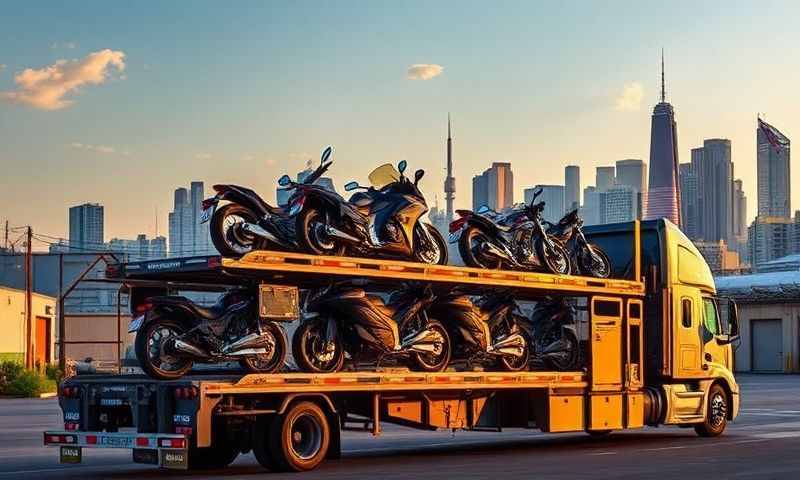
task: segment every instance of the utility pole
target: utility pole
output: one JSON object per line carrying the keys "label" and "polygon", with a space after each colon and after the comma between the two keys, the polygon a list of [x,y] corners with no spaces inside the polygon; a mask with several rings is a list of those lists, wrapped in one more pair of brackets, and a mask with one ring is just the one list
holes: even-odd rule
{"label": "utility pole", "polygon": [[59,367],[62,372],[66,372],[65,332],[65,326],[64,305],[65,305],[63,289],[64,273],[63,274],[64,262],[64,255],[63,252],[59,254],[59,280],[58,315],[58,327],[59,357]]}
{"label": "utility pole", "polygon": [[26,367],[30,369],[34,368],[34,340],[32,316],[32,228],[29,225],[26,229],[26,243],[25,266],[25,284],[26,306],[25,312],[26,322],[26,339],[25,362]]}
{"label": "utility pole", "polygon": [[8,249],[9,229],[9,223],[7,219],[5,222],[5,230],[4,249]]}

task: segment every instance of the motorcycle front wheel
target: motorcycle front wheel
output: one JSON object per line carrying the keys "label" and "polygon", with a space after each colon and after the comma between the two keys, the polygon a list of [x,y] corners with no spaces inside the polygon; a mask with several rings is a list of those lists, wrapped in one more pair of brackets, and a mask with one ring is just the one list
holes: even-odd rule
{"label": "motorcycle front wheel", "polygon": [[[446,265],[448,262],[448,255],[447,244],[442,235],[436,228],[429,224],[425,223],[418,223],[414,229],[414,250],[413,254],[415,259],[419,262],[434,265]],[[425,228],[430,238],[434,243],[430,246],[428,241],[423,241],[424,233],[419,230]]]}
{"label": "motorcycle front wheel", "polygon": [[143,371],[152,378],[164,380],[172,380],[180,378],[192,368],[193,362],[188,357],[177,356],[171,351],[173,342],[188,331],[180,322],[163,317],[154,320],[146,324],[137,332],[134,345],[136,356]]}
{"label": "motorcycle front wheel", "polygon": [[566,275],[570,274],[570,260],[569,255],[565,248],[557,241],[551,240],[548,245],[543,238],[536,238],[536,252],[544,267],[549,273]]}
{"label": "motorcycle front wheel", "polygon": [[242,226],[246,223],[254,224],[258,222],[256,214],[241,205],[231,203],[222,206],[214,212],[210,224],[210,235],[214,246],[221,256],[238,258],[252,251],[261,248],[259,239],[243,230]]}
{"label": "motorcycle front wheel", "polygon": [[300,213],[297,218],[296,232],[298,237],[299,243],[305,252],[315,255],[343,255],[345,251],[345,245],[325,233],[325,228],[326,220],[323,212],[315,208],[308,208]]}
{"label": "motorcycle front wheel", "polygon": [[582,273],[598,278],[608,278],[611,274],[611,266],[609,258],[604,251],[594,244],[590,244],[591,248],[591,254],[588,248],[582,248],[579,254],[578,259],[580,267]]}
{"label": "motorcycle front wheel", "polygon": [[242,357],[239,361],[241,367],[246,371],[250,373],[272,373],[280,369],[284,364],[287,352],[287,340],[282,328],[274,323],[270,323],[263,327],[264,331],[269,333],[272,337],[274,342],[274,347],[269,353]]}
{"label": "motorcycle front wheel", "polygon": [[331,342],[325,341],[325,322],[313,321],[305,323],[298,327],[293,337],[292,346],[292,352],[295,362],[301,371],[312,373],[334,373],[340,371],[344,364],[344,349],[341,340],[338,336]]}
{"label": "motorcycle front wheel", "polygon": [[503,355],[500,358],[499,363],[501,368],[506,371],[516,372],[526,369],[530,360],[530,341],[525,333],[521,333],[521,334],[525,340],[523,348],[523,353],[519,356],[515,357]]}
{"label": "motorcycle front wheel", "polygon": [[434,352],[426,353],[415,352],[413,358],[414,363],[417,369],[424,372],[440,372],[446,369],[449,363],[451,356],[451,343],[446,329],[441,323],[435,320],[430,320],[426,328],[431,331],[432,335],[440,337],[434,346]]}
{"label": "motorcycle front wheel", "polygon": [[499,269],[501,266],[501,259],[491,257],[483,252],[483,244],[492,242],[490,237],[480,229],[473,226],[469,226],[463,231],[459,240],[459,252],[465,264],[470,267],[486,269]]}

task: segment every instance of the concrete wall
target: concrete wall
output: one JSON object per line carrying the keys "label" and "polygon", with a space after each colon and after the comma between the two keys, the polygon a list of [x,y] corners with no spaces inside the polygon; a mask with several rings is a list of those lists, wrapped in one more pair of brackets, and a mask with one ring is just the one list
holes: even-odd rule
{"label": "concrete wall", "polygon": [[782,345],[784,373],[800,373],[800,303],[790,304],[775,303],[777,304],[739,304],[739,314],[741,333],[741,345],[736,352],[735,368],[738,372],[748,372],[752,370],[752,351],[751,324],[752,320],[765,319],[782,319]]}
{"label": "concrete wall", "polygon": [[[0,286],[0,360],[14,360],[24,363],[25,341],[25,316],[26,300],[24,291]],[[32,302],[32,319],[35,325],[36,317],[42,317],[49,318],[51,328],[50,335],[51,343],[50,347],[51,357],[51,362],[57,360],[55,347],[57,334],[56,305],[56,298],[33,293]]]}

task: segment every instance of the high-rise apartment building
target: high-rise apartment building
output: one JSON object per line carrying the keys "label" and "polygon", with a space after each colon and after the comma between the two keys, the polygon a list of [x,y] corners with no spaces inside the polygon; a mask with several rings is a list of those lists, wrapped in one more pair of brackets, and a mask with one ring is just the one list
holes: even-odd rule
{"label": "high-rise apartment building", "polygon": [[580,211],[580,215],[586,225],[595,225],[600,224],[600,203],[599,194],[595,186],[587,186],[583,191],[583,198],[584,202]]}
{"label": "high-rise apartment building", "polygon": [[696,237],[709,242],[725,240],[728,245],[736,244],[734,233],[733,170],[733,164],[731,160],[731,141],[726,139],[706,139],[702,148],[692,149],[692,170],[697,181],[696,192],[697,228]]}
{"label": "high-rise apartment building", "polygon": [[627,222],[641,218],[639,209],[640,199],[640,193],[634,188],[628,185],[617,185],[603,192],[599,192],[600,206],[600,224]]}
{"label": "high-rise apartment building", "polygon": [[[691,239],[698,239],[697,212],[697,181],[690,162],[679,164],[680,205],[681,203],[682,231]],[[702,149],[699,149],[698,155],[702,155]],[[696,156],[693,150],[692,157]]]}
{"label": "high-rise apartment building", "polygon": [[759,265],[785,256],[793,252],[794,241],[793,230],[793,221],[789,218],[775,216],[771,217],[758,215],[748,229],[748,256],[750,264],[754,271],[758,270]]}
{"label": "high-rise apartment building", "polygon": [[678,171],[678,159],[677,130],[673,107],[666,100],[662,51],[662,84],[660,101],[655,107],[651,118],[650,167],[647,200],[647,210],[646,219],[655,219],[666,218],[680,227],[682,224],[680,216],[681,210]]}
{"label": "high-rise apartment building", "polygon": [[473,177],[473,209],[477,209],[481,206],[486,205],[491,208],[498,211],[513,205],[513,173],[511,169],[511,164],[506,162],[494,162],[490,168],[486,170],[480,175]]}
{"label": "high-rise apartment building", "polygon": [[757,190],[758,216],[790,217],[791,199],[790,166],[790,140],[774,127],[759,119],[759,125],[757,129]]}
{"label": "high-rise apartment building", "polygon": [[210,254],[216,253],[210,240],[209,223],[200,224],[200,218],[201,208],[204,197],[204,182],[193,181],[188,192],[185,188],[176,189],[174,195],[174,206],[173,211],[169,213],[169,254],[173,257]]}
{"label": "high-rise apartment building", "polygon": [[647,188],[646,184],[647,174],[647,167],[644,161],[637,159],[624,159],[616,162],[616,185],[628,186],[635,190],[636,199],[636,207],[638,218],[641,219],[646,207],[646,200]]}
{"label": "high-rise apartment building", "polygon": [[602,166],[596,168],[596,180],[595,185],[598,192],[603,192],[611,188],[615,185],[616,181],[615,174],[615,167],[611,166]]}
{"label": "high-rise apartment building", "polygon": [[159,236],[149,240],[145,234],[139,234],[135,240],[114,238],[109,241],[108,248],[113,252],[118,252],[126,256],[127,261],[141,261],[164,258],[167,256],[167,240],[164,236]]}
{"label": "high-rise apartment building", "polygon": [[580,207],[581,203],[580,178],[580,170],[579,166],[572,165],[565,167],[564,205],[565,209],[569,211]]}
{"label": "high-rise apartment building", "polygon": [[83,251],[104,250],[104,206],[94,203],[86,203],[81,205],[76,206],[69,208],[69,246],[70,250],[79,251]]}
{"label": "high-rise apartment building", "polygon": [[747,228],[747,199],[744,192],[741,179],[736,179],[733,183],[733,234],[736,244],[729,246],[738,252],[744,261],[746,256]]}

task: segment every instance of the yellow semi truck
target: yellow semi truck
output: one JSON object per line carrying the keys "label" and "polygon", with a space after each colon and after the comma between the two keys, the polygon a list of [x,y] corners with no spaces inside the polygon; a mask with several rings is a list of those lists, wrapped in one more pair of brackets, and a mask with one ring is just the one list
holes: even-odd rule
{"label": "yellow semi truck", "polygon": [[587,229],[588,236],[608,253],[614,267],[613,278],[605,279],[526,272],[493,271],[451,266],[431,266],[405,262],[256,251],[238,260],[216,257],[202,257],[122,264],[110,272],[135,305],[142,294],[192,288],[214,289],[246,282],[297,287],[300,291],[336,280],[359,280],[389,290],[401,280],[428,282],[435,288],[478,293],[494,288],[511,289],[518,301],[533,303],[547,296],[567,296],[579,306],[583,365],[574,371],[501,372],[454,368],[440,373],[419,373],[394,368],[320,375],[288,372],[274,374],[196,373],[176,381],[157,381],[141,375],[80,375],[64,381],[59,398],[65,428],[44,432],[44,445],[59,448],[62,462],[80,462],[86,448],[123,448],[132,450],[134,461],[170,468],[218,468],[230,464],[240,453],[253,451],[259,462],[268,469],[301,471],[315,468],[323,459],[340,457],[340,432],[355,425],[378,436],[383,421],[421,429],[488,429],[535,428],[545,432],[587,432],[598,436],[611,431],[661,425],[692,425],[701,436],[719,436],[739,412],[739,389],[733,374],[733,348],[739,336],[735,304],[715,297],[714,281],[702,256],[677,227],[663,220],[601,226]]}

